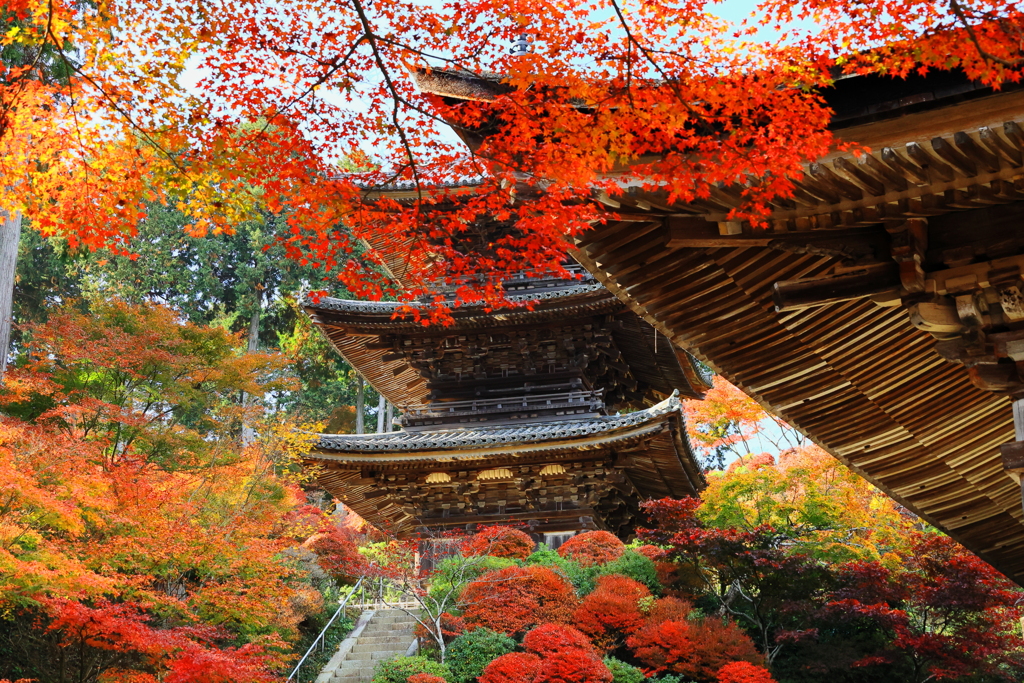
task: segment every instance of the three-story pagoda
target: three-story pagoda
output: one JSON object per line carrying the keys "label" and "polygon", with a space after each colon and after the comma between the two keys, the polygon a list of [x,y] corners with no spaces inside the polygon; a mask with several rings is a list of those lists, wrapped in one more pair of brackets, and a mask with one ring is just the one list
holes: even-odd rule
{"label": "three-story pagoda", "polygon": [[320,481],[326,489],[369,522],[402,535],[476,524],[525,523],[537,536],[600,528],[627,538],[638,519],[639,503],[646,498],[695,496],[706,483],[687,440],[679,398],[699,398],[710,385],[698,365],[580,268],[581,279],[513,279],[504,283],[508,298],[533,305],[490,312],[479,306],[457,307],[449,327],[424,327],[420,322],[394,315],[399,304],[324,298],[304,304],[307,312],[339,352],[378,392],[401,409],[400,430],[373,434],[322,434],[309,459],[320,467]]}

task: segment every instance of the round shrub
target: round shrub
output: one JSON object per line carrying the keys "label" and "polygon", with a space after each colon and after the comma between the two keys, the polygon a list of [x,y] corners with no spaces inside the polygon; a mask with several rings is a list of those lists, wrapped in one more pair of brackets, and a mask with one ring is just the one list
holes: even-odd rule
{"label": "round shrub", "polygon": [[625,547],[622,541],[608,531],[591,531],[574,536],[558,548],[558,553],[561,557],[570,559],[585,567],[606,564],[621,557],[625,551]]}
{"label": "round shrub", "polygon": [[532,653],[510,653],[497,658],[485,667],[484,671],[479,678],[479,683],[534,683],[540,671],[541,665],[541,659]]}
{"label": "round shrub", "polygon": [[422,656],[415,656],[411,657],[399,657],[389,660],[383,660],[376,666],[371,683],[407,683],[410,677],[423,674],[440,678],[447,682],[452,680],[452,675],[448,667],[444,664],[436,662]]}
{"label": "round shrub", "polygon": [[576,649],[555,653],[543,658],[540,673],[536,679],[536,683],[612,683],[612,674],[602,660],[590,651]]}
{"label": "round shrub", "polygon": [[612,683],[644,683],[645,679],[643,671],[638,668],[612,657],[606,657],[603,661],[606,666],[612,674]]}
{"label": "round shrub", "polygon": [[619,574],[631,578],[646,586],[652,594],[657,595],[661,593],[662,585],[659,578],[656,564],[649,558],[634,550],[626,550],[620,557],[598,568],[598,575]]}
{"label": "round shrub", "polygon": [[483,555],[518,560],[526,560],[534,551],[536,544],[528,534],[520,530],[505,526],[493,526],[483,528],[466,541],[463,545],[463,554],[470,556],[479,556]]}
{"label": "round shrub", "polygon": [[445,683],[443,678],[429,674],[423,673],[418,674],[414,674],[407,679],[407,683]]}
{"label": "round shrub", "polygon": [[486,628],[478,628],[454,639],[447,649],[446,662],[452,673],[452,683],[471,683],[478,678],[489,663],[501,656],[513,652],[516,646],[515,641],[509,637]]}
{"label": "round shrub", "polygon": [[671,672],[696,680],[713,680],[719,670],[727,664],[737,661],[744,661],[753,664],[763,663],[763,657],[757,652],[752,641],[735,623],[713,618],[698,620],[672,620],[649,623],[626,640],[627,644],[638,659],[656,672]]}
{"label": "round shrub", "polygon": [[572,618],[573,613],[578,604],[573,588],[567,581],[547,567],[531,565],[522,567],[515,566],[488,573],[468,584],[462,592],[459,603],[466,625],[471,628],[482,627],[508,635],[524,632],[536,624],[548,622],[560,623]]}
{"label": "round shrub", "polygon": [[768,670],[745,661],[739,661],[730,663],[722,667],[718,672],[716,676],[717,683],[775,683]]}
{"label": "round shrub", "polygon": [[547,623],[539,626],[528,632],[523,639],[523,647],[528,651],[545,657],[562,652],[584,651],[593,653],[594,649],[589,639],[581,632],[575,628],[559,624]]}
{"label": "round shrub", "polygon": [[624,638],[640,629],[645,623],[645,616],[640,609],[640,602],[650,598],[650,592],[644,584],[627,577],[619,575],[606,575],[598,578],[596,589],[586,597],[576,611],[574,623],[593,640],[596,645],[605,651],[610,651],[621,645]]}

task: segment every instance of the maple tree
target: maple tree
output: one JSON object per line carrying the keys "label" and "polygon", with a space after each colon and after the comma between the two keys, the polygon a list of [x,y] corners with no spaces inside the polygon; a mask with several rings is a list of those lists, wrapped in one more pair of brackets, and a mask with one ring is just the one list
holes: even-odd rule
{"label": "maple tree", "polygon": [[[500,275],[514,271],[561,272],[566,239],[602,219],[590,200],[596,192],[614,195],[630,184],[664,192],[671,201],[706,197],[717,182],[733,188],[748,200],[731,218],[760,222],[769,199],[789,193],[803,162],[823,156],[836,143],[826,127],[830,115],[819,94],[840,73],[906,74],[912,70],[957,69],[992,86],[1021,80],[1021,12],[1017,3],[1004,0],[764,0],[751,24],[731,27],[702,3],[592,1],[569,4],[539,0],[451,2],[428,6],[409,1],[321,3],[314,0],[261,0],[210,7],[166,0],[126,1],[14,0],[5,4],[0,49],[28,57],[0,65],[0,162],[4,179],[0,204],[7,213],[25,213],[36,230],[82,245],[127,250],[150,201],[176,205],[189,216],[189,234],[229,232],[264,210],[289,224],[281,243],[290,257],[333,271],[354,296],[378,297],[390,292],[409,301],[453,283],[461,300],[503,304]],[[409,71],[488,81],[484,94],[457,104],[417,92]],[[360,237],[381,249],[405,255],[407,289],[399,292],[375,252],[353,259]],[[416,196],[406,204],[363,192],[399,180]],[[473,155],[445,132],[449,125],[464,134],[487,129]],[[754,33],[803,17],[815,19],[767,39]],[[513,56],[506,47],[521,32],[533,37],[532,51]],[[53,78],[49,64],[59,64],[68,77]]]}
{"label": "maple tree", "polygon": [[[95,681],[120,670],[122,676],[159,675],[167,681],[271,680],[286,661],[300,621],[320,608],[322,600],[302,566],[283,552],[311,536],[331,534],[333,526],[321,510],[306,506],[294,462],[309,445],[286,425],[264,417],[260,403],[240,404],[240,391],[258,395],[278,385],[279,357],[238,352],[239,339],[223,330],[182,323],[166,307],[94,302],[87,314],[74,307],[51,312],[48,322],[27,329],[26,356],[9,375],[0,399],[4,414],[0,424],[0,607],[6,616],[0,627],[6,655],[0,663],[0,676],[15,667],[34,678]],[[238,442],[243,418],[259,426],[257,440],[244,447]]]}
{"label": "maple tree", "polygon": [[804,554],[836,562],[851,560],[882,560],[896,562],[896,552],[905,552],[911,530],[920,522],[890,498],[817,446],[810,445],[783,450],[777,458],[765,453],[735,461],[723,472],[708,472],[708,488],[701,494],[702,504],[696,513],[705,524],[718,529],[731,528],[750,532],[768,525]]}

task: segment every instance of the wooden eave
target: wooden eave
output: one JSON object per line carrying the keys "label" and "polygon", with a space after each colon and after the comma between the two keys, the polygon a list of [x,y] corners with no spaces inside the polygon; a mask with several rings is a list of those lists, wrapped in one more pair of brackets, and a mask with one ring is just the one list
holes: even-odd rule
{"label": "wooden eave", "polygon": [[[568,472],[586,462],[603,461],[611,477],[625,478],[638,499],[695,496],[707,484],[687,441],[683,417],[677,397],[672,397],[658,405],[635,414],[582,421],[597,431],[570,438],[563,434],[573,429],[564,425],[527,425],[518,431],[533,432],[528,438],[507,438],[510,429],[489,427],[410,435],[418,442],[433,442],[429,448],[395,451],[359,451],[359,442],[394,440],[396,433],[371,435],[324,435],[306,461],[319,469],[319,481],[329,491],[364,518],[376,524],[396,523],[404,532],[424,522],[403,514],[403,492],[411,486],[444,490],[476,481],[476,473],[502,466],[517,474],[503,484],[515,486],[520,472],[546,464],[563,464]],[[467,431],[485,441],[488,434],[506,433],[506,440],[499,445],[478,444],[462,448],[453,442],[453,434]],[[440,472],[452,474],[451,482],[426,484],[427,475]],[[516,515],[517,519],[549,517],[549,512]],[[556,438],[543,438],[549,429],[564,435]],[[387,488],[384,483],[400,478],[403,483]],[[466,516],[454,518],[450,522],[466,523]],[[589,514],[584,509],[573,514]]]}
{"label": "wooden eave", "polygon": [[460,308],[453,311],[454,324],[445,328],[429,328],[409,318],[395,318],[396,304],[323,299],[320,303],[306,302],[305,310],[339,353],[380,393],[395,405],[425,404],[428,400],[429,388],[418,372],[409,365],[405,358],[395,358],[395,350],[376,343],[383,334],[450,336],[469,331],[517,329],[611,316],[615,322],[611,335],[623,353],[634,376],[660,392],[660,399],[678,389],[686,398],[699,398],[709,387],[689,357],[675,349],[663,337],[659,347],[654,331],[632,313],[600,283],[593,282],[551,291],[537,290],[515,298],[547,297],[535,300],[533,310],[522,308],[488,311],[478,306]]}

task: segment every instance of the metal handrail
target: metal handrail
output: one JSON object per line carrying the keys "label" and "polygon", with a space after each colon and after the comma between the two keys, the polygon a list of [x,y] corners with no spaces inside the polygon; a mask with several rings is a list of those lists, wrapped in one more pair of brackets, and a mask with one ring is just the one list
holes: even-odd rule
{"label": "metal handrail", "polygon": [[363,582],[365,577],[360,577],[356,583],[345,598],[341,603],[336,611],[299,661],[294,669],[286,680],[291,681],[296,678],[303,664],[318,645],[321,652],[323,650],[326,634],[328,630],[334,622],[343,611],[354,594]]}

